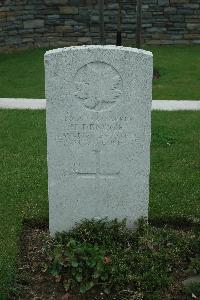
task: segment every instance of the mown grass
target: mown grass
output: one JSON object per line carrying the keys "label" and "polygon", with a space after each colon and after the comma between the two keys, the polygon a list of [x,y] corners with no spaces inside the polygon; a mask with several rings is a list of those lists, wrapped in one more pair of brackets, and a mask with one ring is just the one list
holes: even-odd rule
{"label": "mown grass", "polygon": [[[150,47],[143,47],[153,52],[154,56],[154,65],[159,71],[161,77],[153,82],[153,99],[170,100],[176,99],[181,100],[200,100],[200,46],[197,45],[189,46],[172,46]],[[44,70],[43,57],[46,50],[44,49],[33,49],[21,52],[9,54],[0,54],[0,97],[33,98],[45,98],[44,89]]]}
{"label": "mown grass", "polygon": [[47,189],[46,143],[45,128],[45,113],[41,111],[6,111],[0,110],[0,118],[1,122],[0,133],[0,186],[0,250],[0,299],[4,299],[3,295],[6,291],[13,277],[15,259],[16,255],[18,238],[21,227],[21,221],[25,218],[45,218],[48,214]]}
{"label": "mown grass", "polygon": [[154,64],[155,68],[159,70],[160,76],[159,80],[154,80],[153,85],[153,99],[167,100],[171,100],[175,99],[180,100],[199,100],[200,98],[200,46],[165,46],[161,47],[151,47],[149,50],[153,52],[154,58]]}
{"label": "mown grass", "polygon": [[[0,131],[0,192],[0,266],[0,299],[4,299],[2,294],[6,292],[13,277],[15,260],[16,255],[18,248],[18,239],[21,227],[21,223],[23,219],[42,219],[48,217],[47,173],[46,148],[45,111],[39,111],[0,110],[0,118],[1,122]],[[200,216],[200,133],[200,112],[153,112],[152,119],[151,175],[150,182],[150,218],[155,220],[161,218],[164,220],[171,218],[175,220],[181,217],[188,219],[197,220]]]}
{"label": "mown grass", "polygon": [[45,49],[33,49],[20,52],[4,54],[0,53],[0,97],[4,98],[37,98],[45,98],[44,93],[44,65],[43,61],[44,57]]}
{"label": "mown grass", "polygon": [[152,125],[151,169],[150,184],[150,217],[159,219],[160,218],[176,220],[183,218],[194,220],[200,218],[200,131],[200,112],[153,112]]}

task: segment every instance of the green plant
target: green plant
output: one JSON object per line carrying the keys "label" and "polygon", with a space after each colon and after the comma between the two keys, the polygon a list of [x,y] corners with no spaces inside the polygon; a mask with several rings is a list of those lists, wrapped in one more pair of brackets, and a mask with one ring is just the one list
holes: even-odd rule
{"label": "green plant", "polygon": [[[54,246],[48,248],[48,259],[50,263],[49,267],[47,267],[51,274],[55,277],[56,281],[62,281],[66,291],[71,290],[76,290],[78,289],[81,294],[85,293],[89,290],[95,286],[101,285],[101,289],[106,293],[110,292],[109,282],[110,280],[110,276],[113,270],[113,267],[110,258],[105,254],[106,250],[96,245],[92,245],[88,243],[81,243],[75,240],[70,238],[68,242],[64,245],[59,243],[54,244]],[[59,238],[59,235],[56,236]]]}
{"label": "green plant", "polygon": [[198,255],[192,258],[190,258],[190,264],[187,270],[187,272],[194,274],[200,274],[200,255]]}
{"label": "green plant", "polygon": [[160,229],[147,225],[143,219],[139,221],[137,230],[127,229],[125,221],[119,222],[117,220],[109,221],[105,219],[97,221],[91,220],[85,220],[68,233],[63,232],[56,235],[54,239],[49,239],[46,244],[47,261],[45,267],[54,277],[58,281],[63,283],[66,290],[75,293],[78,291],[83,294],[93,290],[101,292],[105,294],[113,293],[118,294],[124,290],[128,291],[130,297],[135,292],[144,294],[147,299],[159,299],[161,291],[172,283],[174,271],[184,265],[188,261],[188,257],[193,257],[194,253],[193,249],[194,241],[198,239],[196,234],[190,235],[184,232],[180,232],[167,228]]}

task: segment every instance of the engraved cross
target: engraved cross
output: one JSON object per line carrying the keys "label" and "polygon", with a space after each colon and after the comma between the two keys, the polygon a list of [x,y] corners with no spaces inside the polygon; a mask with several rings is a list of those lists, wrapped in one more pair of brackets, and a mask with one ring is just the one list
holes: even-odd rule
{"label": "engraved cross", "polygon": [[95,156],[96,170],[95,172],[83,172],[76,170],[75,172],[78,176],[88,178],[94,178],[98,180],[98,179],[103,178],[114,178],[120,174],[120,171],[110,172],[104,172],[104,174],[101,170],[100,159],[100,154],[101,150],[92,150],[95,152]]}

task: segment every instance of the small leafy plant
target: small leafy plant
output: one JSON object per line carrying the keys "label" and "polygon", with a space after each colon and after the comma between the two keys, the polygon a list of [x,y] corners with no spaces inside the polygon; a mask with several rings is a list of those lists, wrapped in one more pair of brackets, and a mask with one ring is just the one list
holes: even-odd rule
{"label": "small leafy plant", "polygon": [[88,243],[82,243],[70,238],[68,242],[64,244],[55,243],[54,246],[48,249],[49,271],[55,277],[56,281],[62,281],[64,285],[66,291],[71,290],[76,290],[78,289],[81,294],[85,293],[89,290],[96,285],[101,285],[102,290],[106,293],[109,293],[109,278],[112,271],[112,266],[110,258],[104,254],[107,252],[105,250],[97,245],[92,245]]}
{"label": "small leafy plant", "polygon": [[[187,272],[195,275],[200,274],[200,254],[198,255],[197,255],[194,257],[190,258],[190,264],[187,270]],[[200,251],[200,244],[199,246],[199,253]]]}
{"label": "small leafy plant", "polygon": [[62,282],[66,291],[78,295],[88,294],[93,292],[105,295],[112,294],[118,295],[118,299],[135,299],[136,295],[143,299],[160,299],[160,293],[172,283],[173,274],[177,269],[189,264],[189,258],[194,258],[197,252],[199,241],[197,234],[190,234],[180,231],[180,232],[167,228],[159,229],[148,225],[144,220],[139,220],[137,230],[127,229],[125,220],[119,223],[117,220],[110,221],[104,220],[85,220],[74,228],[71,232],[65,233],[66,232],[56,234],[55,238],[48,238],[45,249],[47,260],[43,270],[50,272],[57,282]]}

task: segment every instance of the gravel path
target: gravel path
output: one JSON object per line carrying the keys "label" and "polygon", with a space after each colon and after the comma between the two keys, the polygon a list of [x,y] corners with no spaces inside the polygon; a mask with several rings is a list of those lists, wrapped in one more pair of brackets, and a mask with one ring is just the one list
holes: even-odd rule
{"label": "gravel path", "polygon": [[[7,109],[45,109],[46,107],[46,100],[44,99],[32,99],[12,98],[0,98],[0,108]],[[200,110],[200,101],[194,101],[168,100],[153,100],[152,103],[152,110],[174,111],[181,110]]]}

